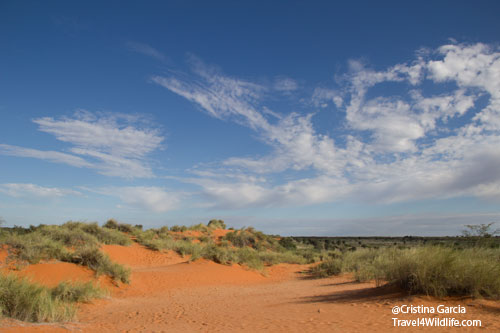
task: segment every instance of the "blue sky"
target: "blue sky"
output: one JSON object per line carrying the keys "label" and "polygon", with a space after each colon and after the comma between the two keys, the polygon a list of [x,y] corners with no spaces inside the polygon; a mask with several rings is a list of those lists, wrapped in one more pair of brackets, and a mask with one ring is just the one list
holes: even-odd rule
{"label": "blue sky", "polygon": [[221,218],[234,227],[251,225],[267,232],[290,235],[456,235],[464,225],[500,221],[500,23],[496,17],[500,7],[498,1],[382,2],[359,1],[341,5],[328,1],[294,2],[179,1],[138,3],[126,2],[51,2],[3,1],[0,7],[0,213],[7,225],[54,224],[72,219],[103,222],[110,217],[147,227],[205,222],[212,218]]}

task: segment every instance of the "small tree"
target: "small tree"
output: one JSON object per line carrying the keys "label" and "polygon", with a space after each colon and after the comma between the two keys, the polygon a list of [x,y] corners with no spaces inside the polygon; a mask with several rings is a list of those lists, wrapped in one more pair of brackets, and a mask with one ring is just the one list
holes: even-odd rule
{"label": "small tree", "polygon": [[472,237],[489,238],[500,234],[500,229],[492,230],[492,226],[496,223],[492,222],[487,224],[469,225],[465,225],[466,229],[462,231],[462,235],[466,237]]}
{"label": "small tree", "polygon": [[492,226],[496,223],[492,222],[487,224],[470,225],[466,225],[467,229],[462,231],[462,235],[470,240],[472,244],[476,246],[487,247],[498,247],[498,243],[495,239],[495,236],[500,234],[500,229],[492,230]]}

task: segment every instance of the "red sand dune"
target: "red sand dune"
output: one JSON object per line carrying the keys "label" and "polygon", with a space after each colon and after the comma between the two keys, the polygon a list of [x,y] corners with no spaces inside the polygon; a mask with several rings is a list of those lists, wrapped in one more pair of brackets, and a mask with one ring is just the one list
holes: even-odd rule
{"label": "red sand dune", "polygon": [[[52,324],[28,324],[9,319],[0,320],[0,326],[4,332],[166,332],[316,332],[384,332],[389,331],[420,332],[430,330],[425,328],[393,328],[392,306],[406,304],[432,306],[443,304],[448,306],[460,304],[468,309],[466,314],[445,315],[439,314],[437,318],[452,317],[460,319],[482,319],[482,328],[464,328],[459,331],[500,331],[500,304],[496,301],[472,300],[468,298],[438,300],[428,297],[410,297],[397,289],[385,287],[375,288],[374,283],[354,283],[349,275],[317,280],[308,279],[301,273],[307,266],[283,264],[267,268],[267,276],[236,265],[231,266],[221,265],[205,260],[198,260],[192,263],[172,252],[163,253],[151,251],[135,243],[131,247],[115,246],[103,246],[103,250],[114,260],[132,268],[131,285],[113,289],[113,298],[95,301],[91,304],[81,304],[77,322]],[[73,273],[76,278],[89,277],[81,267],[68,266],[55,265],[60,268],[67,267],[68,277]],[[47,273],[43,268],[55,263],[46,263],[25,270],[40,276]],[[457,332],[457,328],[440,327],[431,330],[439,332]],[[431,315],[399,315],[399,319],[414,319]],[[50,284],[59,279],[55,271]]]}
{"label": "red sand dune", "polygon": [[137,243],[133,243],[131,246],[109,245],[103,245],[100,249],[114,261],[118,263],[132,267],[150,267],[170,265],[186,261],[186,260],[173,251],[165,252],[152,251]]}

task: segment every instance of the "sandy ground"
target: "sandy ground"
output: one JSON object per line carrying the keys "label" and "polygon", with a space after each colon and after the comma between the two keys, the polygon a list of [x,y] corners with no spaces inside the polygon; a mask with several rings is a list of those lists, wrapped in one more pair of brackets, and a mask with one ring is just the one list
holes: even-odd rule
{"label": "sandy ground", "polygon": [[[347,276],[316,280],[308,279],[302,272],[306,266],[284,264],[268,268],[266,275],[237,266],[226,266],[203,260],[190,263],[176,254],[154,252],[135,244],[130,247],[114,246],[104,246],[103,250],[114,260],[132,267],[131,285],[117,288],[110,285],[105,281],[100,282],[111,289],[112,297],[81,305],[76,322],[54,324],[30,324],[8,319],[0,322],[0,331],[5,332],[239,332],[384,332],[388,330],[409,332],[420,331],[456,332],[485,331],[500,332],[500,302],[464,299],[437,300],[427,297],[411,297],[393,288],[383,287],[377,288],[371,283],[355,283]],[[413,319],[432,318],[480,319],[482,323],[481,328],[460,328],[394,327],[393,318]],[[404,305],[422,305],[435,308],[439,305],[465,307],[466,314],[417,314],[393,315],[391,308]],[[63,276],[54,277],[49,268],[58,263],[47,263],[28,267],[20,273],[40,282],[51,285]],[[76,280],[87,280],[89,272],[84,267],[75,266],[67,271]]]}

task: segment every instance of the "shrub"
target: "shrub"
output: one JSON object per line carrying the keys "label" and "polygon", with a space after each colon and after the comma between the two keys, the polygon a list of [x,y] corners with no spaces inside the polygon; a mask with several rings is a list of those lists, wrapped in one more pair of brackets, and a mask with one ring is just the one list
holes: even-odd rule
{"label": "shrub", "polygon": [[237,263],[241,264],[245,264],[250,268],[258,270],[260,270],[263,268],[264,264],[260,257],[258,252],[257,251],[253,249],[248,247],[243,247],[245,248],[238,249],[236,253],[236,259]]}
{"label": "shrub", "polygon": [[174,232],[184,232],[188,229],[187,228],[186,226],[181,226],[175,225],[171,227],[170,230]]}
{"label": "shrub", "polygon": [[188,229],[189,230],[205,232],[209,232],[207,231],[209,230],[207,226],[201,223],[199,224],[190,226]]}
{"label": "shrub", "polygon": [[105,228],[114,229],[118,229],[118,227],[119,223],[114,219],[110,219],[102,226]]}
{"label": "shrub", "polygon": [[342,261],[339,259],[331,259],[312,267],[310,270],[310,274],[314,277],[319,278],[323,278],[331,276],[340,274],[342,271]]}
{"label": "shrub", "polygon": [[295,250],[297,247],[295,243],[291,237],[284,237],[279,240],[279,244],[283,247],[288,250]]}
{"label": "shrub", "polygon": [[234,256],[232,251],[226,248],[219,247],[215,245],[208,245],[203,248],[203,249],[201,254],[203,258],[214,261],[214,262],[222,264],[227,264],[234,260]]}
{"label": "shrub", "polygon": [[253,246],[256,244],[257,240],[255,236],[250,232],[246,230],[242,229],[237,231],[227,233],[222,239],[227,240],[231,242],[234,246],[238,247]]}
{"label": "shrub", "polygon": [[207,226],[214,229],[226,229],[226,225],[224,221],[219,219],[211,219],[207,225]]}

